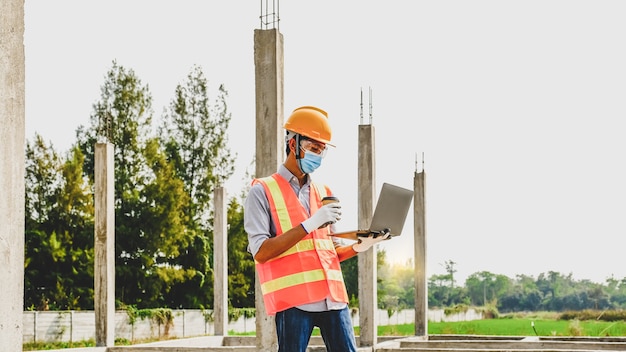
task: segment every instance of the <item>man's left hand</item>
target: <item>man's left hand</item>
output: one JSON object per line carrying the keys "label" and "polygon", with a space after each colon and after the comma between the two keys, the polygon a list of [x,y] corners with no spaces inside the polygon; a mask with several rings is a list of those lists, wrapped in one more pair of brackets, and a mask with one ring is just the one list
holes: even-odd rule
{"label": "man's left hand", "polygon": [[359,238],[358,243],[354,244],[352,247],[354,251],[359,253],[368,250],[369,248],[382,241],[389,239],[391,235],[389,229],[385,229],[382,231],[374,231],[370,232],[369,236],[365,237]]}

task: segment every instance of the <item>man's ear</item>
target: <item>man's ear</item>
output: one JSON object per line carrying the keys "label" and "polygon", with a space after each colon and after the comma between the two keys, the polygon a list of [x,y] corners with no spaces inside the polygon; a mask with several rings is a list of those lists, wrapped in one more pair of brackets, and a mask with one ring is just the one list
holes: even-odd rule
{"label": "man's ear", "polygon": [[289,147],[292,154],[293,152],[295,156],[296,152],[296,142],[295,138],[293,138],[289,140]]}

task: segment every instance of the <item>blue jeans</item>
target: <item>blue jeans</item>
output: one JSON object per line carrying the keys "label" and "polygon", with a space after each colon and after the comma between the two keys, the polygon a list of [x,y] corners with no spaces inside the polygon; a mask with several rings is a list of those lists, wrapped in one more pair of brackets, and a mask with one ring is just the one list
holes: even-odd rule
{"label": "blue jeans", "polygon": [[279,352],[306,352],[307,347],[314,327],[318,327],[325,344],[328,352],[356,352],[356,345],[353,327],[348,307],[341,310],[333,310],[321,312],[308,312],[295,308],[291,308],[281,312],[276,313],[275,319],[278,339]]}

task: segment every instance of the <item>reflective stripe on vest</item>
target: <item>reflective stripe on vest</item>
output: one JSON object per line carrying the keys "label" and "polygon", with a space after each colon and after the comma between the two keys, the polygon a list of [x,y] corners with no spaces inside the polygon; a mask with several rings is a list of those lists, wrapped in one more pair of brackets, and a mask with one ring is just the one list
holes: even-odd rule
{"label": "reflective stripe on vest", "polygon": [[[296,306],[322,300],[329,296],[334,300],[340,302],[349,302],[338,257],[332,240],[328,235],[328,227],[311,232],[295,245],[278,256],[262,264],[257,262],[256,266],[266,308],[268,314],[273,315],[277,312]],[[299,224],[307,218],[308,214],[293,191],[290,184],[277,173],[272,176],[255,180],[263,185],[270,204],[271,215],[277,231],[277,236]],[[311,190],[309,200],[312,213],[319,209],[322,197],[331,193],[326,186],[315,185]]]}

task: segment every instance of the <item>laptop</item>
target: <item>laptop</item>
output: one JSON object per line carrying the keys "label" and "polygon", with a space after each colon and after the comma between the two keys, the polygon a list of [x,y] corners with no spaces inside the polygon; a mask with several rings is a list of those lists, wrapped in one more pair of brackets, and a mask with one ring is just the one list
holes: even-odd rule
{"label": "laptop", "polygon": [[329,234],[331,236],[356,240],[360,237],[367,237],[373,232],[381,232],[386,229],[389,229],[392,237],[398,236],[401,234],[413,197],[414,191],[387,183],[383,183],[371,221],[370,226],[366,229],[339,232]]}

